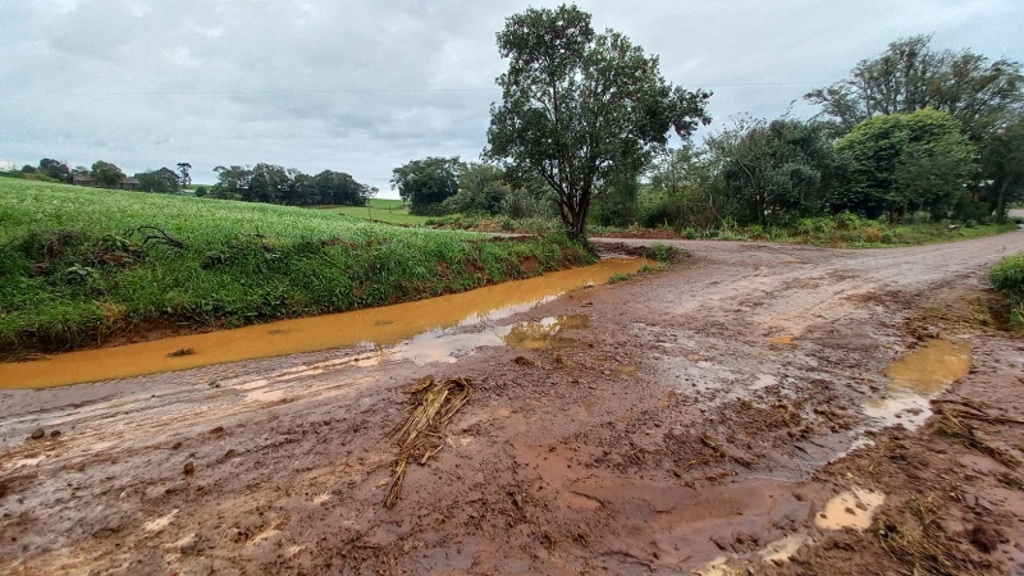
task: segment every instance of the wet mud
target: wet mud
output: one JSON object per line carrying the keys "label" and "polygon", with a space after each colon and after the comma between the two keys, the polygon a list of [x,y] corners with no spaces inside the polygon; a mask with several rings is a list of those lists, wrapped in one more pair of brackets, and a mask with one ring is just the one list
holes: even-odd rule
{"label": "wet mud", "polygon": [[[618,573],[692,574],[1007,574],[1024,561],[1024,425],[1024,350],[1019,339],[963,323],[941,324],[927,310],[968,319],[986,268],[1008,250],[1024,250],[1024,234],[943,246],[879,251],[850,251],[750,244],[678,242],[696,256],[689,265],[609,286],[597,286],[470,325],[453,326],[387,346],[355,346],[62,388],[0,391],[0,572],[30,574],[399,574]],[[381,506],[395,472],[396,444],[388,434],[409,417],[407,389],[427,376],[472,380],[472,394],[438,437],[424,465],[410,459],[400,497],[389,510]],[[900,425],[923,414],[912,407],[890,420],[872,415],[870,405],[900,393],[922,398],[929,413],[917,426]],[[925,374],[953,359],[938,380],[921,383],[900,373]]]}

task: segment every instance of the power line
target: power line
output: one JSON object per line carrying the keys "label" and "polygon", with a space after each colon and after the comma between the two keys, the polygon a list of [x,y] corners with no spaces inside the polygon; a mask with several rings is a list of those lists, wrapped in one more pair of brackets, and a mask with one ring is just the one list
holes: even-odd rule
{"label": "power line", "polygon": [[[202,91],[127,92],[75,93],[62,94],[58,93],[21,95],[16,96],[0,94],[0,100],[29,100],[87,98],[132,98],[177,97],[242,96],[330,95],[335,94],[371,94],[460,93],[500,93],[500,89],[496,88],[370,88],[360,89],[305,90],[238,90]],[[709,89],[741,87],[813,87],[823,83],[797,82],[701,83],[697,82],[689,82],[684,86]]]}

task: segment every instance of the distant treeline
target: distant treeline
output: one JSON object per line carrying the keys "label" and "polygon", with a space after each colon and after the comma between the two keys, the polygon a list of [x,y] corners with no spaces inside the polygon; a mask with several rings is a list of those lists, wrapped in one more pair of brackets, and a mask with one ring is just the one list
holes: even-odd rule
{"label": "distant treeline", "polygon": [[[218,176],[218,182],[212,186],[197,186],[193,192],[195,196],[297,206],[320,205],[342,205],[363,206],[378,190],[360,183],[347,173],[328,170],[312,175],[266,163],[259,163],[254,166],[218,166],[214,169]],[[182,193],[191,183],[191,165],[187,162],[176,163],[177,171],[166,167],[137,173],[130,178],[115,164],[99,160],[89,168],[83,166],[69,167],[66,162],[44,157],[37,166],[26,165],[21,168],[20,175],[34,179],[109,188],[119,188],[146,192],[175,194]]]}
{"label": "distant treeline", "polygon": [[208,189],[201,187],[196,190],[196,195],[227,199],[299,206],[320,205],[340,205],[363,206],[378,190],[358,182],[348,173],[325,170],[313,176],[300,171],[266,163],[259,163],[252,167],[235,165],[229,166],[218,166],[214,169],[218,176],[218,183]]}

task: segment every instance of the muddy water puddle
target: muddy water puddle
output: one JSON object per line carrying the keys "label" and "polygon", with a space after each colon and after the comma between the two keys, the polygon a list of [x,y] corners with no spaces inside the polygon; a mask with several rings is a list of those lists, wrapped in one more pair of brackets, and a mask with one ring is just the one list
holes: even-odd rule
{"label": "muddy water puddle", "polygon": [[857,530],[865,530],[870,527],[875,512],[885,501],[885,495],[879,492],[858,488],[853,488],[832,498],[815,518],[815,525],[819,528],[825,530],[839,530],[850,528]]}
{"label": "muddy water puddle", "polygon": [[[383,359],[408,359],[420,364],[436,361],[449,361],[479,346],[554,347],[563,339],[562,332],[586,326],[586,317],[562,317],[547,319],[535,324],[493,328],[475,333],[451,334],[454,329],[487,324],[523,312],[577,288],[605,283],[616,274],[637,272],[647,261],[642,259],[617,258],[604,260],[592,266],[555,272],[540,277],[494,285],[467,292],[372,309],[283,321],[228,330],[165,339],[110,348],[87,350],[51,356],[39,361],[16,363],[0,363],[0,389],[40,388],[152,374],[224,363],[361,345],[377,350],[378,354],[360,360],[360,365],[371,365]],[[193,353],[171,356],[176,352],[189,349]]]}
{"label": "muddy water puddle", "polygon": [[871,400],[863,409],[864,414],[873,419],[883,427],[901,425],[911,431],[919,427],[931,416],[930,401],[934,396],[944,391],[954,382],[966,376],[971,368],[971,350],[969,345],[939,338],[929,340],[921,347],[892,363],[884,374],[891,380],[883,396]]}

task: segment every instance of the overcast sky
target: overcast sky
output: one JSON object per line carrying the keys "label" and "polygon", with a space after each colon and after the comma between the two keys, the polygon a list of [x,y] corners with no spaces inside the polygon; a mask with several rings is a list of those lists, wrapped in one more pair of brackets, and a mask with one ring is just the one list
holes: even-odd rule
{"label": "overcast sky", "polygon": [[[34,164],[45,155],[83,166],[103,158],[130,173],[190,161],[196,182],[212,183],[214,165],[268,162],[314,173],[326,168],[344,171],[387,194],[392,168],[428,154],[476,159],[485,145],[490,104],[501,97],[493,81],[505,68],[493,42],[506,17],[531,5],[554,5],[558,2],[451,0],[0,0],[0,161]],[[933,48],[970,48],[987,56],[1024,60],[1024,0],[611,0],[577,3],[593,15],[596,29],[615,28],[660,58],[663,74],[672,83],[714,90],[710,108],[717,127],[743,112],[774,118],[795,103],[793,113],[803,117],[814,113],[800,98],[809,90],[842,79],[859,60],[879,54],[892,39],[922,33],[934,33]]]}

